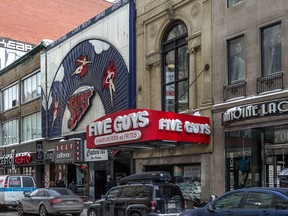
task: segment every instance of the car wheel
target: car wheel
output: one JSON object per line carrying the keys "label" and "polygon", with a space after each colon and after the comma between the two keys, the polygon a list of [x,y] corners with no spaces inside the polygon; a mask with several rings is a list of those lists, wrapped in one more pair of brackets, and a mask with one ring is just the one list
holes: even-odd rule
{"label": "car wheel", "polygon": [[142,216],[137,212],[132,212],[134,213],[130,214],[130,216]]}
{"label": "car wheel", "polygon": [[19,216],[25,215],[23,208],[23,205],[20,203],[18,203],[17,207],[17,211]]}
{"label": "car wheel", "polygon": [[97,216],[96,210],[93,209],[89,211],[87,216]]}
{"label": "car wheel", "polygon": [[46,209],[44,205],[41,205],[39,209],[39,215],[42,216],[47,216],[48,214]]}

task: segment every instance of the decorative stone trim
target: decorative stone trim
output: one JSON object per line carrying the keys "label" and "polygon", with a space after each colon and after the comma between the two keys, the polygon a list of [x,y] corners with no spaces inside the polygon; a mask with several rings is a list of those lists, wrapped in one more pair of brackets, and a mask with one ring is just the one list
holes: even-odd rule
{"label": "decorative stone trim", "polygon": [[197,51],[201,46],[201,39],[199,38],[195,38],[188,41],[188,52],[189,54],[196,53]]}
{"label": "decorative stone trim", "polygon": [[154,23],[150,28],[150,38],[154,38],[156,36],[157,32],[157,27]]}
{"label": "decorative stone trim", "polygon": [[173,18],[174,20],[175,14],[175,13],[172,6],[170,6],[170,7],[166,9],[169,17],[171,21]]}
{"label": "decorative stone trim", "polygon": [[151,52],[146,54],[146,68],[148,69],[152,66],[159,66],[161,62],[161,56],[159,51],[153,51]]}
{"label": "decorative stone trim", "polygon": [[191,8],[190,12],[192,17],[194,18],[198,16],[199,14],[201,9],[201,5],[197,2],[198,3],[194,3]]}

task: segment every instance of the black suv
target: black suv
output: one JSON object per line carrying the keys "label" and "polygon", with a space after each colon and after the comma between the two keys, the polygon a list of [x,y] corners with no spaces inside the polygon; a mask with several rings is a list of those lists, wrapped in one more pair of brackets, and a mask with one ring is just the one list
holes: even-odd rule
{"label": "black suv", "polygon": [[[144,174],[136,174],[132,176],[136,178],[135,182],[129,177],[131,176],[123,178],[125,184],[111,188],[102,199],[89,206],[87,214],[89,216],[110,216],[114,215],[121,216],[163,216],[167,215],[171,216],[175,216],[184,210],[185,207],[183,195],[179,187],[166,181],[159,180],[159,178],[154,175],[152,179],[148,180],[147,176],[152,175],[156,172],[149,172]],[[146,176],[146,177],[141,181],[142,176]],[[140,178],[137,179],[138,175]]]}

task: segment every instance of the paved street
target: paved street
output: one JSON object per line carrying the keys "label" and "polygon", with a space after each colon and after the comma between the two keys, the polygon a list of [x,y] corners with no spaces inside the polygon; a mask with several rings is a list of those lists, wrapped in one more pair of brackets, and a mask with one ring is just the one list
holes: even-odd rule
{"label": "paved street", "polygon": [[[3,216],[18,216],[17,211],[13,209],[6,209],[8,210],[0,211],[0,215]],[[82,216],[86,216],[87,214],[87,209],[84,209],[84,210],[81,215]]]}

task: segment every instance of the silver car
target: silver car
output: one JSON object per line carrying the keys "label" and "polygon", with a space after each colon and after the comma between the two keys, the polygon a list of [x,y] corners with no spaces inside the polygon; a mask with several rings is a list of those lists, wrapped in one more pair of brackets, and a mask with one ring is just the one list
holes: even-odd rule
{"label": "silver car", "polygon": [[71,214],[74,216],[80,216],[80,215],[84,208],[84,204],[82,198],[73,193],[71,190],[64,188],[50,187],[52,188],[41,188],[37,189],[30,194],[25,194],[24,198],[18,201],[17,210],[19,215],[21,216],[27,213],[37,214],[41,216],[46,216],[52,214],[52,215]]}

